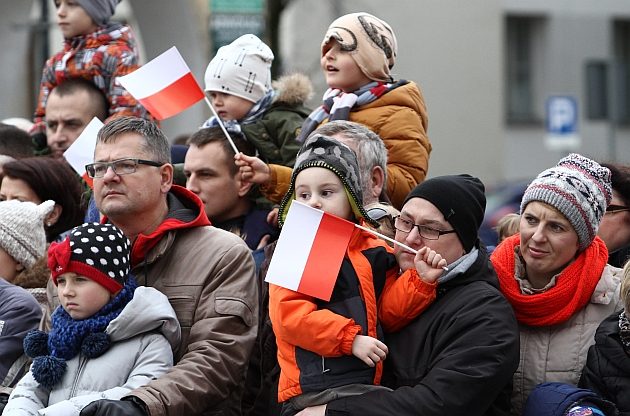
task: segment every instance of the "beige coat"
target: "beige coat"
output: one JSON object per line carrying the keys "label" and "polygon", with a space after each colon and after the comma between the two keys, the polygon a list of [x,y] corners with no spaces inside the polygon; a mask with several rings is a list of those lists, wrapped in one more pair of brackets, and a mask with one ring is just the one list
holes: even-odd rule
{"label": "beige coat", "polygon": [[520,360],[518,368],[514,375],[514,383],[512,397],[512,414],[520,416],[524,405],[530,393],[537,384],[545,382],[562,382],[577,385],[582,369],[585,364],[589,347],[594,344],[594,334],[600,323],[613,312],[624,308],[619,296],[619,287],[623,270],[607,265],[604,270],[589,303],[567,321],[559,325],[544,327],[530,327],[520,324]]}
{"label": "beige coat", "polygon": [[138,283],[156,288],[167,296],[176,312],[182,328],[182,342],[175,354],[176,366],[167,374],[141,388],[134,390],[131,394],[137,396],[148,406],[151,416],[162,415],[175,415],[240,414],[240,400],[245,373],[257,333],[258,297],[254,271],[254,262],[249,249],[238,236],[214,227],[207,226],[168,232],[148,254],[145,261],[134,268]]}

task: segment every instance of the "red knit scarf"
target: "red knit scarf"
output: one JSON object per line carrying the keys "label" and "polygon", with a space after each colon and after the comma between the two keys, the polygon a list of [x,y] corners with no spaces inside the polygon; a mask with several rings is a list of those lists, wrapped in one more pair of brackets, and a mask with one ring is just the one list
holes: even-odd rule
{"label": "red knit scarf", "polygon": [[518,321],[523,324],[536,327],[554,325],[565,322],[588,303],[600,279],[608,257],[608,252],[603,241],[598,237],[570,264],[557,276],[555,286],[545,292],[530,295],[522,294],[519,284],[515,277],[515,249],[520,243],[520,236],[517,234],[503,241],[495,250],[490,258],[498,276],[501,290],[513,307]]}

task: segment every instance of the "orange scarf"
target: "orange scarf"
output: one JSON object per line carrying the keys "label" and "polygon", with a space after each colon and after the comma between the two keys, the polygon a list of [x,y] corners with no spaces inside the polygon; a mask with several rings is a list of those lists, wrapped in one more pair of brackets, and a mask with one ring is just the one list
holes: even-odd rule
{"label": "orange scarf", "polygon": [[501,290],[513,307],[518,321],[523,324],[536,327],[554,325],[565,322],[588,303],[600,279],[608,258],[608,251],[603,241],[598,237],[570,264],[558,275],[555,286],[545,292],[531,295],[522,294],[519,284],[515,277],[515,247],[520,246],[520,234],[505,239],[496,249],[490,258],[498,276]]}

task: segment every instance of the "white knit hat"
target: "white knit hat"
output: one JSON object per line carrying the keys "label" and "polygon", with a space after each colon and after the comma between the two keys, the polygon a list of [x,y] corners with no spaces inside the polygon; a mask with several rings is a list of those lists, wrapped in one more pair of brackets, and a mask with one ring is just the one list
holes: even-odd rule
{"label": "white knit hat", "polygon": [[261,99],[271,88],[271,74],[270,70],[274,55],[270,48],[256,36],[252,34],[247,34],[238,38],[228,45],[219,48],[215,56],[210,62],[205,73],[205,90],[220,92],[236,96],[255,103]]}
{"label": "white knit hat", "polygon": [[45,255],[46,245],[46,236],[44,226],[44,221],[47,215],[53,210],[55,202],[51,200],[46,201],[39,205],[29,202],[22,202],[18,200],[0,201],[0,247],[6,251],[12,258],[27,268],[31,267],[37,260]]}

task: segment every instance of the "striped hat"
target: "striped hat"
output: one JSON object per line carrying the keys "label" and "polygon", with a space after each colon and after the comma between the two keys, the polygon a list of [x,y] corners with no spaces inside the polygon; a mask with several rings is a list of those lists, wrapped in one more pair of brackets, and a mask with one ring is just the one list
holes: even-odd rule
{"label": "striped hat", "polygon": [[596,162],[578,154],[573,153],[561,159],[555,167],[546,170],[539,174],[530,184],[526,190],[521,203],[521,214],[529,202],[536,201],[543,202],[553,207],[566,217],[578,235],[581,252],[589,246],[596,236],[600,222],[612,197],[611,176],[609,169],[603,167]]}

